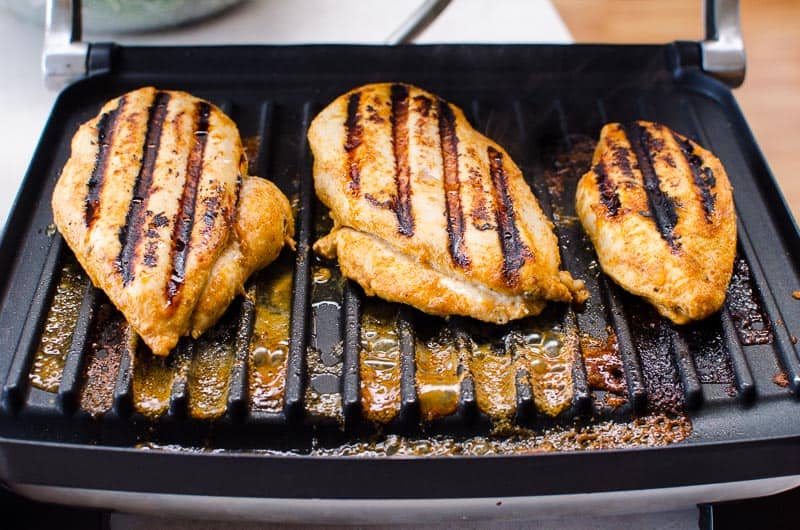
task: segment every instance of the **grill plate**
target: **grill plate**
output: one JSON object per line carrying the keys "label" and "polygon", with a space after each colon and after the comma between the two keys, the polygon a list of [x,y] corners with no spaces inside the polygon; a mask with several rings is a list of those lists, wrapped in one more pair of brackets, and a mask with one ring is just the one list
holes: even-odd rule
{"label": "grill plate", "polygon": [[[729,91],[696,70],[696,49],[689,45],[637,47],[594,46],[428,46],[403,48],[353,47],[118,48],[114,51],[113,70],[74,84],[59,97],[3,238],[0,378],[6,373],[0,427],[5,460],[2,477],[10,482],[190,493],[267,496],[380,497],[522,495],[678,485],[800,473],[797,448],[800,426],[794,394],[800,383],[800,364],[794,342],[800,306],[790,295],[800,284],[793,250],[800,243],[793,221]],[[585,310],[554,307],[555,318],[598,337],[611,325],[620,343],[630,401],[621,412],[689,407],[694,430],[688,442],[667,448],[524,456],[377,460],[231,454],[162,454],[125,449],[141,441],[218,447],[303,449],[321,428],[334,442],[371,429],[360,413],[358,371],[359,316],[365,303],[359,289],[348,284],[334,294],[342,310],[321,309],[331,293],[322,293],[310,280],[316,262],[309,251],[321,210],[313,195],[305,128],[314,114],[337,95],[363,83],[396,80],[416,84],[462,107],[474,125],[505,147],[526,175],[547,214],[571,215],[572,199],[567,189],[560,198],[551,192],[544,177],[559,153],[575,147],[582,137],[596,138],[603,122],[642,119],[662,122],[714,151],[724,163],[733,182],[740,221],[740,256],[749,266],[753,287],[772,326],[771,344],[741,345],[729,310],[712,327],[730,360],[730,373],[723,383],[714,383],[713,362],[703,358],[704,329],[676,332],[659,321],[653,333],[648,308],[589,270],[592,252],[583,247],[578,225],[559,224],[564,266],[589,282],[593,297]],[[237,327],[226,414],[214,422],[190,418],[187,382],[171,386],[167,413],[156,422],[131,411],[130,353],[120,355],[121,372],[114,381],[113,408],[98,420],[78,407],[92,340],[89,330],[103,296],[88,289],[57,396],[29,387],[27,374],[65,253],[60,237],[47,234],[52,218],[49,200],[58,171],[68,156],[69,140],[78,124],[95,115],[102,102],[145,84],[188,91],[217,103],[237,122],[243,137],[261,136],[255,172],[273,180],[289,195],[298,194],[300,209],[284,410],[269,412],[248,410],[244,356],[253,318],[251,304],[236,301],[228,318]],[[403,432],[416,429],[419,409],[413,378],[413,334],[432,321],[404,308],[400,313],[401,410],[387,429]],[[336,417],[309,414],[308,346],[319,351],[327,382],[340,390],[343,420],[349,432],[340,433]],[[459,433],[486,430],[488,423],[476,408],[474,380],[463,382],[458,412],[430,427],[435,432]],[[567,418],[594,410],[609,415],[592,398],[580,368],[573,373],[575,396]],[[518,391],[518,420],[526,424],[542,422],[522,384]],[[340,340],[343,346],[340,362],[325,362]],[[791,389],[776,385],[772,378],[784,369]],[[453,329],[460,334],[472,324],[455,319]],[[297,477],[271,483],[257,476]],[[162,470],[157,482],[140,470]],[[185,481],[189,468],[199,479]],[[500,485],[489,477],[509,477]]]}

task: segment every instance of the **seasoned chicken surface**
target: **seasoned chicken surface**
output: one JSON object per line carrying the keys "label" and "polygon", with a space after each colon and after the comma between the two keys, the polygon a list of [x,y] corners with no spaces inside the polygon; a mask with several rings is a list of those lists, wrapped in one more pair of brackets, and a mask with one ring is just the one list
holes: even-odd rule
{"label": "seasoned chicken surface", "polygon": [[271,261],[294,232],[288,201],[272,184],[254,177],[243,177],[248,166],[236,125],[214,105],[183,92],[160,91],[149,86],[126,94],[105,104],[99,115],[83,124],[72,139],[72,152],[55,187],[52,202],[55,224],[96,286],[104,291],[155,354],[166,356],[184,334],[199,335],[219,318],[251,272]]}
{"label": "seasoned chicken surface", "polygon": [[731,185],[720,161],[710,152],[689,139],[660,124],[639,121],[628,124],[610,123],[602,129],[591,169],[579,180],[576,199],[578,214],[595,247],[602,269],[623,288],[646,299],[664,316],[678,324],[705,318],[721,308],[732,272],[736,246],[736,221]]}
{"label": "seasoned chicken surface", "polygon": [[277,258],[285,243],[294,249],[294,223],[290,204],[286,196],[272,183],[262,178],[249,176],[243,179],[236,219],[226,247],[212,267],[208,281],[192,314],[191,336],[197,338],[217,321],[223,314],[236,295],[244,293],[244,284],[253,273],[265,267]]}
{"label": "seasoned chicken surface", "polygon": [[560,260],[556,237],[520,171],[503,148],[471,128],[461,110],[430,93],[410,85],[385,83],[363,86],[337,98],[314,119],[307,134],[314,157],[314,182],[319,199],[330,208],[335,228],[315,244],[315,251],[329,258],[338,257],[343,274],[359,283],[368,294],[408,304],[435,315],[463,315],[497,324],[539,313],[547,301],[583,301],[587,295],[582,283],[559,269]]}

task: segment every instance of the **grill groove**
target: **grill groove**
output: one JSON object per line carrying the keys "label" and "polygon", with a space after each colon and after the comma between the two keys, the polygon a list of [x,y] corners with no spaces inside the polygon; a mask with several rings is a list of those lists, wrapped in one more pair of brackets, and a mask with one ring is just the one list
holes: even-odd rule
{"label": "grill groove", "polygon": [[[308,327],[310,280],[310,256],[313,213],[313,193],[310,158],[307,147],[301,147],[299,151],[300,190],[296,254],[296,262],[293,283],[294,289],[291,314],[289,355],[286,372],[285,405],[285,414],[290,421],[298,420],[302,412],[305,380],[304,374],[306,364],[305,359],[307,344],[307,331]],[[303,107],[298,141],[300,146],[306,146],[305,134],[311,121],[314,108],[313,102],[307,102]]]}
{"label": "grill groove", "polygon": [[677,368],[683,387],[685,396],[686,404],[690,409],[698,407],[703,399],[702,389],[689,348],[685,338],[682,333],[671,326],[670,332],[671,338],[671,346],[672,352],[675,358]]}
{"label": "grill groove", "polygon": [[745,356],[732,320],[729,309],[726,303],[721,312],[720,321],[724,341],[728,352],[729,352],[734,373],[737,391],[743,401],[748,401],[754,398],[755,394],[755,385],[752,373],[747,360]]}
{"label": "grill groove", "polygon": [[743,224],[738,220],[737,227],[740,245],[748,257],[748,262],[755,285],[769,319],[772,324],[772,330],[775,336],[773,343],[780,361],[787,373],[790,388],[796,395],[800,396],[800,362],[796,348],[788,345],[794,344],[785,326],[782,315],[777,305],[758,258],[754,251],[752,242]]}
{"label": "grill groove", "polygon": [[401,410],[399,416],[401,423],[408,425],[415,425],[419,420],[419,398],[417,392],[416,381],[415,336],[411,316],[410,308],[401,307],[398,314],[397,325],[400,352],[401,388]]}
{"label": "grill groove", "polygon": [[176,349],[173,353],[181,362],[176,361],[177,367],[171,387],[168,408],[168,414],[179,419],[183,419],[187,417],[189,396],[188,395],[188,372],[194,356],[194,350],[193,343],[184,340]]}
{"label": "grill groove", "polygon": [[128,417],[133,410],[133,390],[132,385],[134,352],[137,344],[137,338],[134,333],[128,332],[126,339],[126,345],[123,349],[119,370],[114,388],[113,403],[113,408],[117,415],[124,417]]}
{"label": "grill groove", "polygon": [[247,413],[249,396],[248,391],[248,358],[250,351],[250,344],[253,333],[255,314],[255,309],[252,300],[255,300],[256,292],[254,282],[250,281],[247,287],[247,296],[243,297],[240,304],[240,314],[237,326],[234,350],[236,357],[230,373],[230,381],[227,402],[227,414],[233,419],[242,419]]}
{"label": "grill groove", "polygon": [[27,385],[28,375],[43,324],[47,315],[47,308],[51,305],[59,275],[58,268],[63,261],[65,242],[60,235],[56,234],[51,242],[36,292],[30,306],[29,316],[26,320],[20,340],[23,350],[17,353],[10,367],[3,390],[3,405],[10,411],[16,411],[22,404],[23,396],[21,395],[23,388]]}
{"label": "grill groove", "polygon": [[344,310],[345,314],[344,323],[343,366],[342,399],[343,412],[346,425],[353,425],[360,413],[360,378],[359,361],[360,339],[360,324],[362,308],[362,300],[359,287],[347,280],[344,291]]}
{"label": "grill groove", "polygon": [[103,295],[101,291],[90,284],[87,289],[82,302],[73,339],[66,357],[57,399],[60,407],[67,414],[72,413],[76,407],[81,383],[81,377],[85,363],[92,331],[92,325],[95,321],[96,314],[99,308],[100,300]]}

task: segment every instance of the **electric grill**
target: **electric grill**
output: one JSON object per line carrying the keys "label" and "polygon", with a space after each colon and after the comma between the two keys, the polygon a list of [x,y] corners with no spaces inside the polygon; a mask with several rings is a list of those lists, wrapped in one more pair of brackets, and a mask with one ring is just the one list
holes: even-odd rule
{"label": "electric grill", "polygon": [[[743,56],[731,27],[717,32],[715,22],[725,23],[738,2],[708,2],[709,41],[648,46],[540,45],[125,47],[108,44],[64,44],[61,50],[85,52],[86,75],[60,93],[0,242],[0,379],[3,383],[0,419],[0,477],[14,491],[40,500],[161,513],[299,521],[405,521],[455,516],[481,518],[658,509],[773,493],[800,485],[800,358],[796,347],[800,305],[791,295],[798,288],[798,229],[727,85],[743,80]],[[309,250],[325,225],[323,207],[315,200],[305,130],[316,112],[336,96],[358,85],[389,79],[420,85],[465,109],[472,124],[505,147],[524,172],[547,214],[568,220],[575,213],[567,183],[563,194],[547,185],[548,174],[565,168],[564,156],[610,121],[653,120],[691,137],[722,159],[734,187],[739,223],[737,271],[722,313],[690,328],[673,328],[598,272],[577,224],[557,223],[564,267],[586,281],[593,297],[585,308],[553,307],[547,314],[563,327],[598,336],[614,331],[625,378],[625,405],[613,410],[604,406],[603,392],[590,387],[582,358],[574,364],[572,407],[554,420],[541,413],[524,376],[516,379],[514,422],[535,429],[555,423],[660,411],[688,413],[694,429],[687,440],[670,446],[492,456],[362,457],[320,456],[314,444],[332,445],[371,436],[376,427],[363,417],[359,394],[360,323],[368,301],[355,285],[339,281],[320,286],[312,279],[323,265]],[[217,103],[237,122],[243,137],[254,139],[253,173],[271,179],[298,202],[297,255],[284,255],[293,277],[285,384],[280,407],[254,408],[248,390],[249,357],[256,310],[251,299],[237,298],[211,339],[230,358],[222,407],[207,420],[192,411],[201,347],[186,340],[165,366],[171,372],[165,406],[152,418],[134,407],[137,363],[147,362],[125,338],[107,339],[102,330],[115,318],[101,292],[85,285],[57,391],[48,393],[30,384],[29,373],[69,250],[52,228],[51,193],[75,129],[110,98],[144,85],[184,90]],[[404,434],[435,433],[462,436],[487,432],[491,423],[477,404],[474,378],[462,379],[456,413],[420,427],[420,402],[415,383],[415,340],[439,321],[400,307],[394,324],[399,340],[400,408],[381,430]],[[104,392],[102,412],[91,414],[85,398],[89,384]],[[471,323],[456,319],[448,325],[457,338],[470,333]],[[81,68],[67,52],[51,64]],[[261,276],[248,285],[257,294]]]}

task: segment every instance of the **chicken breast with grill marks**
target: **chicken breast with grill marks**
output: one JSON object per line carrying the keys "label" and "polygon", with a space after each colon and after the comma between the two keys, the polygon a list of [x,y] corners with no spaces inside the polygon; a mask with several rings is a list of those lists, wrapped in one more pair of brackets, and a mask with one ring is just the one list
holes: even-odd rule
{"label": "chicken breast with grill marks", "polygon": [[656,123],[639,121],[628,124],[610,123],[602,129],[591,168],[579,181],[576,198],[578,214],[595,247],[602,269],[623,288],[653,304],[660,314],[679,324],[705,318],[721,308],[731,276],[736,248],[736,220],[731,186],[721,162],[710,152],[684,136]]}
{"label": "chicken breast with grill marks", "polygon": [[462,315],[497,324],[539,313],[547,301],[583,301],[587,295],[582,283],[561,270],[556,237],[521,172],[504,149],[472,128],[459,108],[422,89],[399,83],[365,85],[337,98],[314,119],[307,134],[314,157],[314,179],[317,196],[330,208],[335,228],[315,244],[315,251],[329,258],[337,257],[343,274],[359,283],[368,294],[411,305],[434,315]]}
{"label": "chicken breast with grill marks", "polygon": [[[105,103],[99,115],[82,125],[73,138],[71,154],[56,185],[52,201],[55,224],[95,285],[103,290],[154,353],[166,356],[184,334],[199,335],[220,317],[251,271],[274,259],[285,241],[292,237],[293,227],[288,200],[272,185],[254,177],[246,177],[247,162],[236,125],[214,105],[183,92],[160,91],[148,86]],[[247,227],[259,226],[264,240],[253,242]]]}

